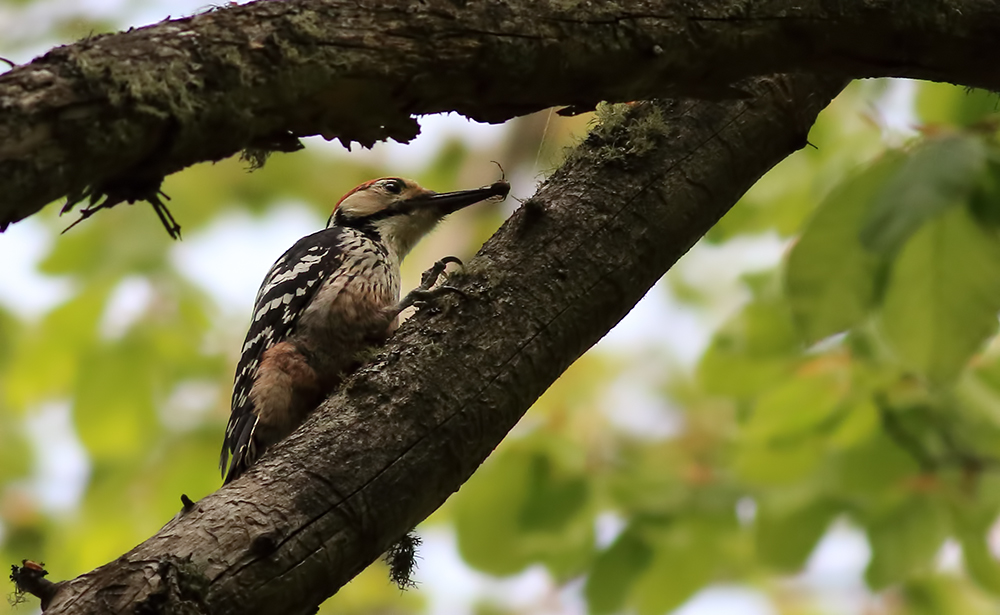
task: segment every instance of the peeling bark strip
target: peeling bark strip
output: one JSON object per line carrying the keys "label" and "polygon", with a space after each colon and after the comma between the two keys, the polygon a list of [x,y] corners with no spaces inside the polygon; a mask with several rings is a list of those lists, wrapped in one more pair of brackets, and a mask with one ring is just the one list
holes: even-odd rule
{"label": "peeling bark strip", "polygon": [[308,614],[456,491],[560,373],[618,322],[658,279],[766,170],[803,145],[815,116],[842,87],[842,81],[799,76],[763,79],[748,86],[749,99],[714,103],[682,100],[617,107],[543,187],[512,216],[455,280],[469,296],[446,298],[439,309],[410,318],[372,365],[362,370],[297,432],[276,447],[240,479],[194,505],[150,539],[108,565],[60,585],[46,613],[72,614],[145,613]]}
{"label": "peeling bark strip", "polygon": [[62,47],[0,77],[0,230],[62,196],[135,194],[136,186],[157,186],[164,176],[200,161],[219,160],[245,149],[254,152],[294,149],[297,136],[317,134],[365,144],[388,138],[408,142],[419,130],[411,115],[453,110],[491,123],[559,104],[588,109],[600,100],[625,101],[677,95],[732,97],[731,82],[748,76],[796,71],[850,76],[908,76],[1000,90],[1000,64],[991,62],[1000,33],[1000,5],[991,0],[837,0],[621,0],[617,2],[392,0],[291,0],[230,7],[117,34],[96,36]]}

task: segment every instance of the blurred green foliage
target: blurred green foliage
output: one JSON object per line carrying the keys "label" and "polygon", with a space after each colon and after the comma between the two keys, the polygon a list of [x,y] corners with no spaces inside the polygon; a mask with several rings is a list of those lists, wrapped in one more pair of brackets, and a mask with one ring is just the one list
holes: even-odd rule
{"label": "blurred green foliage", "polygon": [[[426,523],[455,535],[464,563],[487,575],[512,575],[542,564],[555,591],[568,586],[596,613],[665,614],[713,583],[744,584],[766,595],[777,613],[836,612],[823,603],[827,591],[846,593],[865,609],[877,600],[882,613],[991,613],[1000,590],[997,531],[1000,508],[1000,345],[996,340],[1000,292],[1000,150],[996,95],[937,84],[913,84],[911,128],[888,128],[876,105],[896,101],[891,117],[910,111],[898,83],[855,83],[819,118],[806,147],[765,176],[653,292],[690,314],[709,337],[692,364],[664,343],[617,343],[589,352],[552,387],[468,484]],[[54,579],[71,578],[116,557],[155,531],[179,509],[181,492],[197,499],[218,487],[217,454],[228,411],[230,382],[253,294],[240,306],[225,305],[178,265],[175,246],[146,205],[105,211],[66,234],[53,206],[28,223],[47,247],[37,273],[66,282],[69,294],[50,309],[31,314],[0,307],[0,558],[44,560]],[[377,156],[350,156],[312,142],[305,152],[274,156],[254,174],[236,159],[194,167],[169,178],[164,187],[187,238],[211,238],[226,221],[243,214],[259,226],[288,212],[307,210],[319,226],[342,193],[370,177],[401,173]],[[448,138],[406,173],[438,191],[486,184],[496,179],[491,159],[501,161],[520,198],[528,197],[539,167],[548,172],[586,128],[587,118],[568,120],[542,113],[510,123],[503,139],[483,146]],[[464,211],[418,248],[404,270],[411,286],[425,265],[446,253],[469,257],[510,212],[508,204]],[[324,605],[323,613],[423,612],[430,592],[396,590],[378,564]],[[860,531],[871,548],[861,587],[805,579],[818,543]],[[699,256],[713,248],[784,241],[785,258],[731,280],[697,273]],[[473,589],[472,603],[482,613],[551,612],[551,595],[518,607]],[[121,294],[144,296],[135,315],[116,307]],[[79,16],[53,20],[56,36]],[[285,245],[262,245],[259,250],[278,255]],[[646,328],[687,326],[659,320]],[[420,565],[431,571],[439,564],[425,556]]]}

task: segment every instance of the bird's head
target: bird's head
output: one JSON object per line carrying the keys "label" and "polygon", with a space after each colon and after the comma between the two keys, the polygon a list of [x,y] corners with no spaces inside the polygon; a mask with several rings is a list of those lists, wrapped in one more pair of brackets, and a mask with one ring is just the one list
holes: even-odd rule
{"label": "bird's head", "polygon": [[445,193],[437,193],[422,187],[413,180],[392,177],[372,180],[358,186],[346,194],[337,204],[326,227],[351,227],[379,235],[383,243],[390,248],[401,258],[445,216],[469,205],[494,197],[506,197],[509,191],[509,184],[501,181],[484,188]]}

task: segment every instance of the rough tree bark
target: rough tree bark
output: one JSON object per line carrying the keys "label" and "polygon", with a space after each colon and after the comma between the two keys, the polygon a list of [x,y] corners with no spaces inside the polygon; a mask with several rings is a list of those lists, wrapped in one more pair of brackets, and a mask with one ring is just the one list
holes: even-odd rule
{"label": "rough tree bark", "polygon": [[991,59],[1000,33],[1000,5],[991,0],[837,0],[621,0],[617,2],[392,0],[292,0],[246,4],[117,34],[96,36],[55,50],[0,77],[0,230],[62,196],[131,199],[154,194],[163,176],[200,161],[220,159],[245,149],[257,152],[295,148],[298,136],[317,134],[365,143],[386,138],[408,141],[418,129],[411,115],[453,110],[492,123],[558,104],[587,109],[600,100],[623,101],[675,95],[727,97],[741,94],[730,84],[746,76],[798,71],[854,77],[904,76],[954,82],[1000,90],[1000,67]]}
{"label": "rough tree bark", "polygon": [[779,76],[745,83],[748,99],[711,103],[685,99],[638,104],[607,117],[569,159],[482,249],[456,281],[470,296],[446,298],[439,309],[419,314],[407,322],[378,358],[325,403],[304,426],[235,483],[203,499],[131,552],[92,572],[56,586],[46,605],[46,613],[309,613],[457,490],[554,379],[623,317],[661,275],[704,234],[765,171],[802,145],[815,116],[844,85],[841,79]]}

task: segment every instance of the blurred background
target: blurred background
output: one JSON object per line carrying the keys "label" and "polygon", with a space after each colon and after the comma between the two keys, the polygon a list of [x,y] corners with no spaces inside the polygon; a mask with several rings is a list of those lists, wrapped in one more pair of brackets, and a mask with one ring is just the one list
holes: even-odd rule
{"label": "blurred background", "polygon": [[[1000,493],[1000,366],[995,336],[1000,305],[1000,156],[995,145],[997,96],[945,85],[893,80],[853,83],[821,116],[806,147],[773,170],[651,291],[632,313],[555,383],[473,478],[423,525],[416,590],[400,592],[377,563],[323,605],[321,613],[467,615],[621,613],[699,615],[999,613]],[[295,240],[323,226],[332,206],[350,187],[373,177],[402,174],[438,191],[477,187],[498,180],[497,160],[513,184],[512,199],[460,211],[417,248],[404,267],[405,289],[440,255],[469,258],[586,132],[594,117],[563,118],[546,111],[491,127],[450,115],[421,117],[422,133],[414,142],[351,151],[314,137],[303,152],[276,155],[252,174],[238,159],[199,165],[168,178],[164,187],[185,238],[172,242],[148,205],[119,206],[59,235],[75,218],[51,207],[0,235],[0,564],[43,561],[54,580],[70,578],[110,561],[152,534],[179,510],[181,492],[197,499],[219,488],[218,453],[228,413],[232,375],[258,285],[272,262]],[[17,63],[84,36],[209,10],[200,0],[0,0],[0,56]],[[36,599],[21,605],[0,602],[0,612],[35,613]]]}

